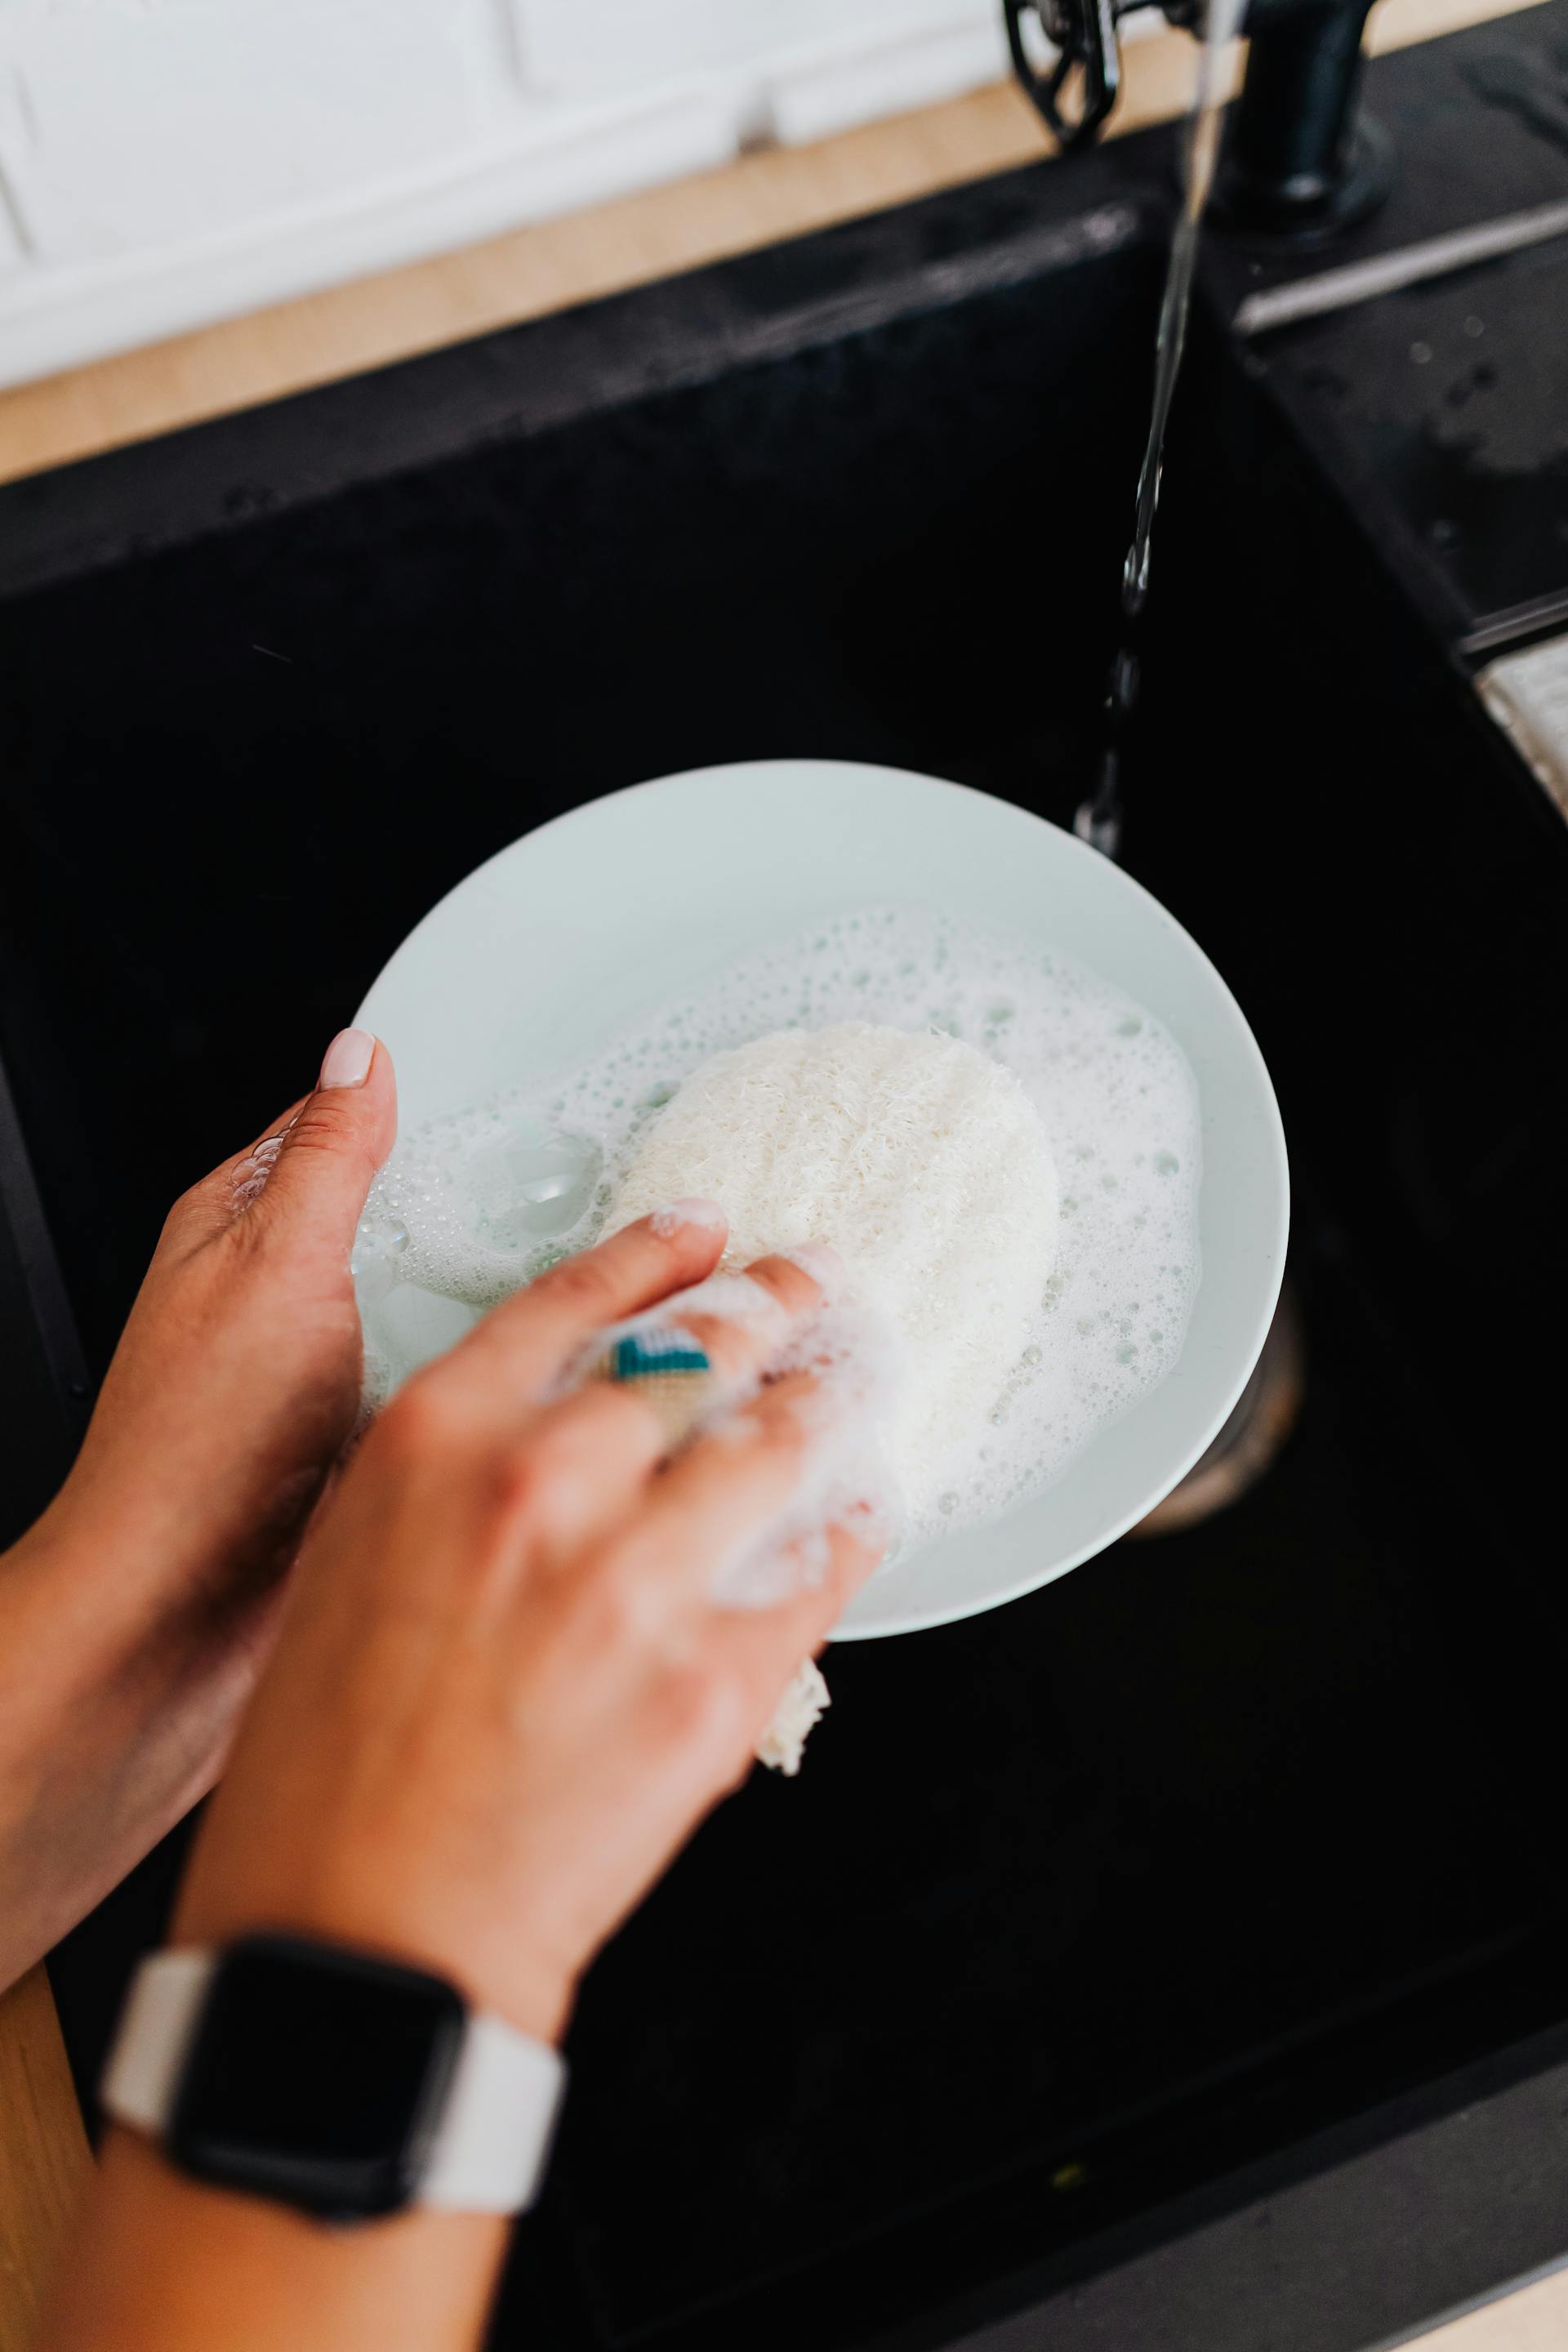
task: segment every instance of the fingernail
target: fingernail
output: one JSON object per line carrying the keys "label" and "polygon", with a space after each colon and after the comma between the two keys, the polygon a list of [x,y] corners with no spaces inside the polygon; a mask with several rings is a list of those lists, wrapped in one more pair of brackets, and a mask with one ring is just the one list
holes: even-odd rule
{"label": "fingernail", "polygon": [[329,1045],[322,1063],[319,1083],[321,1089],[356,1087],[363,1084],[368,1076],[375,1050],[375,1037],[370,1033],[357,1027],[349,1027],[340,1032]]}
{"label": "fingernail", "polygon": [[827,1242],[813,1240],[784,1254],[810,1276],[827,1296],[831,1296],[842,1282],[845,1273],[844,1262],[837,1250]]}
{"label": "fingernail", "polygon": [[654,1212],[649,1220],[653,1233],[667,1239],[683,1227],[695,1227],[710,1231],[728,1231],[728,1221],[724,1212],[715,1202],[702,1198],[691,1197],[679,1200]]}

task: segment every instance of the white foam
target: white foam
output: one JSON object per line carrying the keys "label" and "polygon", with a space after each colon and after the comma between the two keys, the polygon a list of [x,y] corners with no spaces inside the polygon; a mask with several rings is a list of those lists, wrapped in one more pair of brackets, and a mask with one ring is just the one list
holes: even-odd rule
{"label": "white foam", "polygon": [[[924,909],[854,911],[720,973],[695,997],[660,1008],[612,1039],[592,1065],[534,1080],[404,1139],[374,1190],[362,1234],[369,1394],[381,1399],[417,1361],[388,1325],[386,1280],[484,1308],[605,1231],[620,1186],[649,1146],[659,1111],[706,1061],[783,1029],[821,1032],[848,1021],[960,1039],[1012,1075],[1045,1131],[1059,1184],[1055,1265],[1020,1307],[1020,1345],[950,1482],[907,1517],[900,1549],[1002,1509],[1057,1478],[1101,1429],[1166,1376],[1179,1354],[1199,1276],[1197,1223],[1201,1133],[1195,1082],[1176,1041],[1143,1009],[1074,961],[970,931]],[[706,1171],[668,1170],[665,1181],[691,1193],[723,1192]],[[755,1237],[764,1248],[825,1237],[799,1233]]]}

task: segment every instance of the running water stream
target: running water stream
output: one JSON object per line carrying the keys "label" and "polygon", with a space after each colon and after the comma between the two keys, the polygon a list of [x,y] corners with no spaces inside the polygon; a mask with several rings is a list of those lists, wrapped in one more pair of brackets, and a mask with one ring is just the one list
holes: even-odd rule
{"label": "running water stream", "polygon": [[1185,151],[1182,207],[1174,227],[1159,317],[1151,421],[1138,482],[1133,537],[1123,565],[1121,595],[1121,633],[1110,674],[1106,701],[1106,732],[1094,791],[1075,814],[1074,829],[1079,838],[1114,857],[1119,850],[1122,821],[1121,767],[1126,735],[1141,685],[1140,635],[1149,582],[1151,541],[1160,491],[1167,426],[1182,361],[1202,223],[1214,184],[1223,125],[1227,47],[1238,30],[1247,0],[1208,0]]}

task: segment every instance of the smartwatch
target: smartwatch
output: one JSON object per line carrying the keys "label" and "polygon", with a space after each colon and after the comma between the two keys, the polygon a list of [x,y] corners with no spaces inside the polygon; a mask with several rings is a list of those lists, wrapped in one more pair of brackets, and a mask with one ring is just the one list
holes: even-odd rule
{"label": "smartwatch", "polygon": [[178,1948],[151,1955],[135,1976],[100,2089],[104,2110],[114,2119],[158,2137],[171,2160],[190,2175],[340,2221],[371,2219],[411,2207],[514,2214],[532,2203],[544,2171],[566,2073],[559,2053],[489,2014],[475,2011],[444,1979],[352,1948],[289,1937],[256,1934],[217,1948]]}

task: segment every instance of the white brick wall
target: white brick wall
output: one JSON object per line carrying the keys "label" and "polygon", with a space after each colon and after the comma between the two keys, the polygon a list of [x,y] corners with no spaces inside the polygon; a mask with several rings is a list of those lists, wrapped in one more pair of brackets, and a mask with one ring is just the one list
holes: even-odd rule
{"label": "white brick wall", "polygon": [[862,54],[969,20],[989,22],[1000,13],[986,1],[966,8],[961,0],[511,0],[525,86],[550,98],[592,97],[696,73],[749,68],[763,79],[804,56]]}
{"label": "white brick wall", "polygon": [[1005,70],[1000,0],[0,0],[0,383],[15,381],[721,162],[759,134],[798,142],[977,85]]}
{"label": "white brick wall", "polygon": [[12,99],[0,131],[0,165],[28,241],[43,261],[58,263],[147,250],[222,235],[270,215],[317,205],[397,172],[414,172],[461,151],[476,135],[480,94],[469,10],[444,0],[165,0],[154,6],[20,7],[15,1],[1,22]]}

